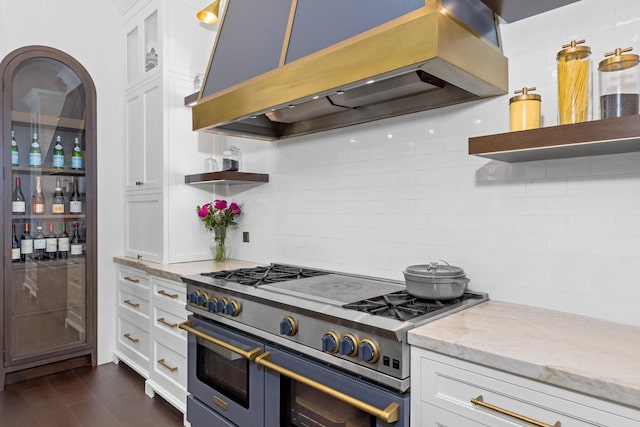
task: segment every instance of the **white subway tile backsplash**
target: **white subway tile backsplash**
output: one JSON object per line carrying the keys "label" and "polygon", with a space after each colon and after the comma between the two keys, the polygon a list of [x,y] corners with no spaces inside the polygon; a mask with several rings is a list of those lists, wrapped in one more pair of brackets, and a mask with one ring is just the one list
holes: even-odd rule
{"label": "white subway tile backsplash", "polygon": [[543,126],[557,125],[556,53],[571,39],[585,37],[593,52],[593,101],[597,101],[597,65],[605,51],[630,46],[640,52],[640,0],[611,0],[606,5],[596,0],[583,0],[550,12],[502,26],[505,55],[509,58],[509,93],[502,96],[272,143],[233,140],[243,151],[245,162],[271,174],[268,185],[224,189],[246,204],[240,226],[253,234],[251,244],[233,243],[234,256],[266,262],[278,261],[402,280],[402,270],[408,265],[441,259],[464,268],[471,279],[470,288],[490,293],[490,298],[550,308],[640,325],[637,309],[640,297],[640,190],[640,152],[509,164],[468,155],[468,137],[509,131],[509,99],[515,89],[534,85],[542,98]]}

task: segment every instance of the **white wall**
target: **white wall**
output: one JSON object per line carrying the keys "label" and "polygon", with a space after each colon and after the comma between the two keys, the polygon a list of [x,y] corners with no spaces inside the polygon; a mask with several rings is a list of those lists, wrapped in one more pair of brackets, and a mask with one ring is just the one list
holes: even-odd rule
{"label": "white wall", "polygon": [[[441,259],[466,269],[473,289],[488,292],[491,298],[578,313],[640,326],[640,153],[509,164],[468,156],[468,137],[508,131],[508,95],[500,97],[273,143],[226,138],[225,145],[235,144],[243,149],[245,170],[270,173],[270,184],[254,186],[231,186],[218,194],[244,203],[245,213],[240,220],[242,227],[231,235],[232,257],[267,262],[284,262],[400,279],[406,265]],[[527,86],[536,86],[543,99],[544,126],[556,124],[555,56],[565,42],[585,37],[592,48],[595,69],[605,51],[632,46],[640,54],[640,3],[636,0],[611,0],[605,6],[598,0],[583,0],[578,3],[502,27],[505,54],[510,60],[509,92]],[[251,243],[241,243],[240,231],[250,231]]]}
{"label": "white wall", "polygon": [[115,304],[113,255],[121,253],[123,244],[120,231],[123,227],[122,183],[123,87],[123,42],[120,36],[121,20],[114,1],[56,0],[0,1],[0,59],[15,49],[28,45],[47,45],[63,51],[74,57],[88,70],[94,81],[97,93],[98,199],[98,363],[111,362],[115,341]]}

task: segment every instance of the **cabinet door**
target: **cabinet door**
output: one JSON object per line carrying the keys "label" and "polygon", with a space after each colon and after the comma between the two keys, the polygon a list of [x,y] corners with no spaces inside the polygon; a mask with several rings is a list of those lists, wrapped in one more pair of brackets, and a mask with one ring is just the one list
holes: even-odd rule
{"label": "cabinet door", "polygon": [[125,234],[126,256],[139,257],[148,261],[162,262],[163,258],[163,215],[162,192],[152,192],[150,193],[142,193],[127,196],[125,212],[126,236]]}
{"label": "cabinet door", "polygon": [[[40,46],[31,46],[11,52],[0,65],[0,72],[4,86],[2,101],[3,166],[5,173],[2,202],[4,238],[3,291],[0,295],[4,309],[3,337],[4,369],[9,372],[33,367],[89,354],[95,364],[95,247],[96,174],[95,88],[88,73],[75,59],[58,50]],[[22,204],[14,205],[14,188],[19,181],[23,198]],[[37,195],[40,202],[32,204],[32,195]],[[15,259],[8,255],[15,252],[19,256]],[[14,245],[13,230],[19,245]]]}
{"label": "cabinet door", "polygon": [[151,81],[140,87],[130,91],[126,99],[125,112],[126,116],[125,125],[127,130],[126,137],[126,191],[159,189],[162,185],[163,157],[163,105],[162,86],[159,78]]}

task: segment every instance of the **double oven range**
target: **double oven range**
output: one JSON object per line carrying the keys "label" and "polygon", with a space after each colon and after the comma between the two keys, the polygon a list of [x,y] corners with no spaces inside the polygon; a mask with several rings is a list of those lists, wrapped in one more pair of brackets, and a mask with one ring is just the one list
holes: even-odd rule
{"label": "double oven range", "polygon": [[187,286],[189,320],[179,326],[188,331],[188,384],[187,419],[194,426],[293,426],[334,427],[409,426],[410,348],[407,342],[407,332],[414,327],[487,300],[487,295],[469,291],[459,298],[447,301],[420,300],[408,294],[402,282],[280,264],[209,273],[182,277]]}

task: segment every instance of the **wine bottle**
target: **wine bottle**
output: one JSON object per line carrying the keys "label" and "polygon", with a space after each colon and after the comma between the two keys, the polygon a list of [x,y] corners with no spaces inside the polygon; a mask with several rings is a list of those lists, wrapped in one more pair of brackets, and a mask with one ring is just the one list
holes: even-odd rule
{"label": "wine bottle", "polygon": [[77,257],[82,256],[83,252],[83,243],[80,237],[78,226],[78,222],[74,223],[74,228],[73,235],[70,242],[70,255],[73,257]]}
{"label": "wine bottle", "polygon": [[15,231],[15,224],[12,224],[12,257],[11,255],[12,262],[20,262],[21,260],[21,253],[20,244],[18,241]]}
{"label": "wine bottle", "polygon": [[33,256],[35,260],[44,260],[45,256],[46,241],[45,240],[44,235],[42,231],[42,226],[38,222],[36,229],[36,231],[33,236]]}
{"label": "wine bottle", "polygon": [[82,151],[79,143],[79,139],[76,137],[74,140],[74,144],[72,156],[71,161],[71,168],[77,170],[79,170],[83,168],[83,162]]}
{"label": "wine bottle", "polygon": [[33,136],[29,156],[29,165],[32,167],[42,167],[42,157],[41,152],[40,145],[38,141],[38,134],[34,132]]}
{"label": "wine bottle", "polygon": [[65,164],[64,151],[61,137],[57,135],[56,139],[56,143],[54,147],[53,160],[53,168],[59,169],[63,169]]}
{"label": "wine bottle", "polygon": [[49,232],[45,236],[45,257],[48,259],[53,260],[57,258],[58,244],[57,236],[55,234],[53,230],[53,223],[49,222]]}
{"label": "wine bottle", "polygon": [[21,189],[21,180],[18,176],[15,179],[15,185],[12,197],[12,214],[24,215],[26,210],[26,203],[24,195]]}
{"label": "wine bottle", "polygon": [[45,204],[44,197],[42,192],[41,183],[41,177],[36,175],[36,188],[34,193],[32,197],[32,214],[45,214]]}
{"label": "wine bottle", "polygon": [[11,162],[12,166],[19,166],[19,152],[17,143],[15,139],[15,133],[12,129],[11,134]]}
{"label": "wine bottle", "polygon": [[63,259],[68,258],[69,254],[69,237],[66,231],[66,225],[63,221],[62,226],[62,230],[58,237],[57,243],[58,249],[58,258]]}
{"label": "wine bottle", "polygon": [[25,223],[24,228],[24,232],[21,237],[20,248],[20,257],[22,262],[31,261],[33,258],[33,240],[31,235],[29,231],[29,223]]}
{"label": "wine bottle", "polygon": [[69,210],[71,214],[78,214],[82,213],[82,201],[78,189],[78,180],[74,180],[74,188],[72,193],[70,197]]}
{"label": "wine bottle", "polygon": [[55,190],[53,194],[52,207],[52,214],[65,214],[65,202],[64,195],[61,188],[60,182],[60,178],[58,176],[56,179],[56,185]]}

